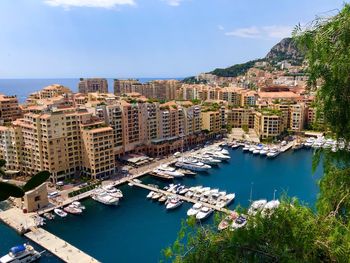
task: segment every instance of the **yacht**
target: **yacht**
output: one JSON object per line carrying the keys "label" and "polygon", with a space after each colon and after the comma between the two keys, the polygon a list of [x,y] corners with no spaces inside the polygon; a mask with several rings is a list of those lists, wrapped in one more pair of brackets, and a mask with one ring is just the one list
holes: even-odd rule
{"label": "yacht", "polygon": [[196,215],[196,219],[198,220],[202,220],[208,217],[213,213],[213,209],[209,208],[205,206],[204,205]]}
{"label": "yacht", "polygon": [[242,152],[248,152],[250,148],[250,145],[245,144],[242,150],[244,151]]}
{"label": "yacht", "polygon": [[54,208],[54,213],[59,216],[62,217],[66,217],[67,215],[67,213],[62,210],[58,208],[56,208],[55,210]]}
{"label": "yacht", "polygon": [[155,192],[154,193],[151,198],[153,200],[157,200],[158,199],[163,195],[161,193]]}
{"label": "yacht", "polygon": [[267,203],[267,200],[265,199],[260,199],[262,200],[258,200],[253,202],[252,203],[248,211],[249,216],[250,215],[254,215],[258,212],[262,210]]}
{"label": "yacht", "polygon": [[217,152],[225,155],[229,155],[229,154],[228,150],[218,147],[212,147],[208,149],[208,151],[215,152]]}
{"label": "yacht", "polygon": [[179,198],[173,197],[171,198],[170,198],[168,203],[166,205],[166,209],[171,210],[169,209],[174,209],[180,206],[181,204],[182,206],[183,201],[178,199]]}
{"label": "yacht", "polygon": [[260,155],[264,155],[263,156],[267,155],[267,154],[269,151],[270,150],[269,147],[263,147],[260,151]]}
{"label": "yacht", "polygon": [[219,224],[218,226],[218,230],[221,231],[228,228],[238,217],[238,215],[235,211],[225,217]]}
{"label": "yacht", "polygon": [[262,146],[256,146],[254,151],[253,149],[253,154],[260,154],[260,153],[263,148]]}
{"label": "yacht", "polygon": [[207,155],[197,155],[193,156],[193,158],[199,161],[209,165],[216,165],[222,162],[221,161],[221,160],[214,158],[211,157]]}
{"label": "yacht", "polygon": [[120,192],[122,191],[116,188],[112,185],[105,185],[107,186],[102,186],[102,189],[112,196],[118,198],[122,198],[123,196],[122,192]]}
{"label": "yacht", "polygon": [[166,195],[161,196],[158,200],[160,202],[166,202],[168,198],[168,196]]}
{"label": "yacht", "polygon": [[274,210],[278,208],[280,204],[279,200],[274,200],[267,202],[263,208],[262,213],[262,215],[267,216],[271,215],[272,214]]}
{"label": "yacht", "polygon": [[24,245],[19,245],[11,248],[8,254],[0,258],[0,263],[26,263],[33,262],[37,260],[41,257],[41,253],[35,250],[32,246],[27,244],[22,244]]}
{"label": "yacht", "polygon": [[184,187],[180,190],[179,191],[180,196],[181,195],[185,195],[189,190],[188,188]]}
{"label": "yacht", "polygon": [[174,168],[174,171],[164,170],[162,170],[158,168],[157,168],[153,170],[154,173],[162,175],[162,174],[166,176],[170,176],[171,178],[178,177],[184,177],[184,174],[178,171],[177,172]]}
{"label": "yacht", "polygon": [[44,213],[43,215],[46,219],[51,220],[52,220],[56,217],[51,213],[47,212],[48,213]]}
{"label": "yacht", "polygon": [[183,158],[177,162],[176,161],[175,166],[178,167],[195,171],[205,171],[211,168],[212,167],[201,162],[196,161],[184,158]]}
{"label": "yacht", "polygon": [[202,204],[200,203],[196,203],[187,211],[187,215],[190,216],[194,216],[199,212],[202,207]]}
{"label": "yacht", "polygon": [[233,149],[235,149],[239,148],[240,145],[235,142],[231,145],[232,150]]}
{"label": "yacht", "polygon": [[315,141],[315,138],[309,138],[305,141],[307,142],[304,142],[304,146],[308,148],[312,146]]}
{"label": "yacht", "polygon": [[280,151],[275,147],[273,148],[267,153],[267,157],[269,158],[273,158],[277,156],[278,154],[279,156]]}
{"label": "yacht", "polygon": [[229,160],[230,158],[230,156],[223,154],[219,152],[205,152],[204,154],[215,159],[217,159],[221,161]]}
{"label": "yacht", "polygon": [[158,167],[153,171],[156,172],[162,172],[168,175],[175,177],[183,177],[184,175],[185,174],[179,171],[175,171],[177,170],[175,168],[164,165],[162,165]]}
{"label": "yacht", "polygon": [[154,191],[150,191],[146,197],[147,198],[149,199],[153,197],[152,196],[156,193]]}
{"label": "yacht", "polygon": [[82,209],[76,207],[72,205],[70,205],[68,206],[63,208],[63,210],[67,213],[77,215],[81,214],[83,212]]}
{"label": "yacht", "polygon": [[231,230],[234,230],[242,227],[246,225],[247,224],[247,220],[246,216],[242,215],[241,215],[236,219],[235,219],[231,226]]}
{"label": "yacht", "polygon": [[84,210],[85,208],[85,206],[80,203],[81,202],[75,201],[71,203],[73,204],[72,205],[77,208]]}
{"label": "yacht", "polygon": [[119,198],[112,196],[106,192],[104,192],[97,194],[93,194],[92,197],[95,201],[97,201],[106,205],[118,205],[119,201]]}

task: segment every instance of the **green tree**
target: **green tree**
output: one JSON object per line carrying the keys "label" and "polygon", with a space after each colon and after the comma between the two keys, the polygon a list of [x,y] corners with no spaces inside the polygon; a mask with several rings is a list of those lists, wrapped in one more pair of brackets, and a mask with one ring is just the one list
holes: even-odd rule
{"label": "green tree", "polygon": [[50,175],[51,174],[47,171],[41,171],[35,175],[22,187],[17,186],[9,183],[1,182],[0,183],[0,201],[4,201],[10,197],[15,197],[19,198],[24,196],[25,192],[29,191],[40,185],[49,179]]}

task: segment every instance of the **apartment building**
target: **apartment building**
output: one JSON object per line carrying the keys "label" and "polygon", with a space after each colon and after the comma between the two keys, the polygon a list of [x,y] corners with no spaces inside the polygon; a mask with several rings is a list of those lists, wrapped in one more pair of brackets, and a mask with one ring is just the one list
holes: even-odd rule
{"label": "apartment building", "polygon": [[102,78],[89,78],[87,79],[81,78],[79,82],[78,87],[79,93],[88,93],[95,92],[104,93],[108,93],[108,83],[106,79]]}
{"label": "apartment building", "polygon": [[46,87],[45,87],[39,91],[33,93],[28,96],[27,101],[29,103],[35,102],[37,100],[50,99],[56,97],[65,95],[70,94],[72,94],[72,92],[69,88],[62,85],[57,84],[53,84]]}
{"label": "apartment building", "polygon": [[261,139],[275,139],[279,136],[280,136],[283,131],[283,120],[281,116],[281,112],[274,110],[265,109],[260,112],[255,112],[254,125],[254,129],[256,133],[259,137]]}
{"label": "apartment building", "polygon": [[233,128],[237,128],[248,127],[249,129],[253,129],[254,127],[255,110],[252,108],[243,108],[239,107],[241,108],[233,108],[226,111],[227,124],[231,126]]}
{"label": "apartment building", "polygon": [[137,92],[139,91],[135,91],[135,87],[139,86],[143,86],[142,85],[137,79],[125,79],[127,80],[114,79],[114,94],[120,96],[124,94],[129,93]]}
{"label": "apartment building", "polygon": [[0,125],[6,123],[13,121],[22,116],[22,114],[21,110],[19,106],[18,100],[16,96],[8,96],[1,94],[0,95]]}
{"label": "apartment building", "polygon": [[293,104],[295,105],[290,105],[289,112],[289,124],[288,129],[289,129],[296,132],[300,132],[304,129],[305,125],[305,110],[306,112],[305,105],[303,104]]}
{"label": "apartment building", "polygon": [[202,114],[202,130],[208,131],[209,133],[213,134],[217,134],[221,132],[222,128],[222,115],[220,111],[202,111],[201,116]]}
{"label": "apartment building", "polygon": [[99,179],[107,177],[113,175],[115,171],[115,157],[113,145],[114,145],[114,133],[112,127],[104,127],[102,122],[95,122],[91,123],[85,123],[81,124],[82,150],[82,175],[86,176],[93,179]]}

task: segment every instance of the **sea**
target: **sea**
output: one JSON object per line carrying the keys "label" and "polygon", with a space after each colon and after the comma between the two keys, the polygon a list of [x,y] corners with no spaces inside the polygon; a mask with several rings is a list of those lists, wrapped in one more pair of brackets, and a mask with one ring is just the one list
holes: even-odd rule
{"label": "sea", "polygon": [[[186,219],[186,212],[192,205],[185,203],[175,211],[167,211],[164,206],[156,201],[152,201],[145,198],[149,191],[132,186],[123,185],[119,188],[124,192],[124,197],[117,207],[106,206],[89,199],[82,202],[87,208],[81,216],[69,216],[65,218],[57,218],[53,221],[47,223],[44,228],[102,262],[119,263],[135,262],[154,263],[162,259],[161,251],[172,244],[175,240],[180,229],[182,221]],[[236,194],[236,199],[228,208],[233,209],[239,205],[245,207],[249,206],[249,200],[265,199],[272,200],[275,191],[277,199],[284,195],[298,198],[301,202],[314,208],[319,190],[317,183],[323,173],[321,164],[313,174],[312,169],[313,150],[301,149],[296,151],[290,150],[281,154],[274,159],[270,159],[248,153],[243,153],[241,149],[230,150],[231,160],[211,169],[206,173],[200,173],[193,177],[187,177],[175,181],[187,186],[203,185]],[[11,246],[28,241],[6,226],[0,223],[0,254],[6,254]],[[61,262],[57,258],[46,251],[39,262]],[[152,183],[164,186],[165,182],[147,176],[140,179],[146,183]],[[208,224],[213,223],[213,216],[203,223]],[[38,251],[43,249],[37,246]]]}

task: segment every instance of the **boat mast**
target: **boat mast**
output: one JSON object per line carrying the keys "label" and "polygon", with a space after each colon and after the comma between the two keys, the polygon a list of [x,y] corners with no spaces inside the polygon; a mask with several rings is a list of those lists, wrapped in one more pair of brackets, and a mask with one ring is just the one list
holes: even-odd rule
{"label": "boat mast", "polygon": [[254,182],[251,182],[251,184],[250,197],[249,202],[252,203],[252,196],[253,186]]}
{"label": "boat mast", "polygon": [[275,195],[277,190],[275,189],[274,188],[273,200],[275,200]]}

